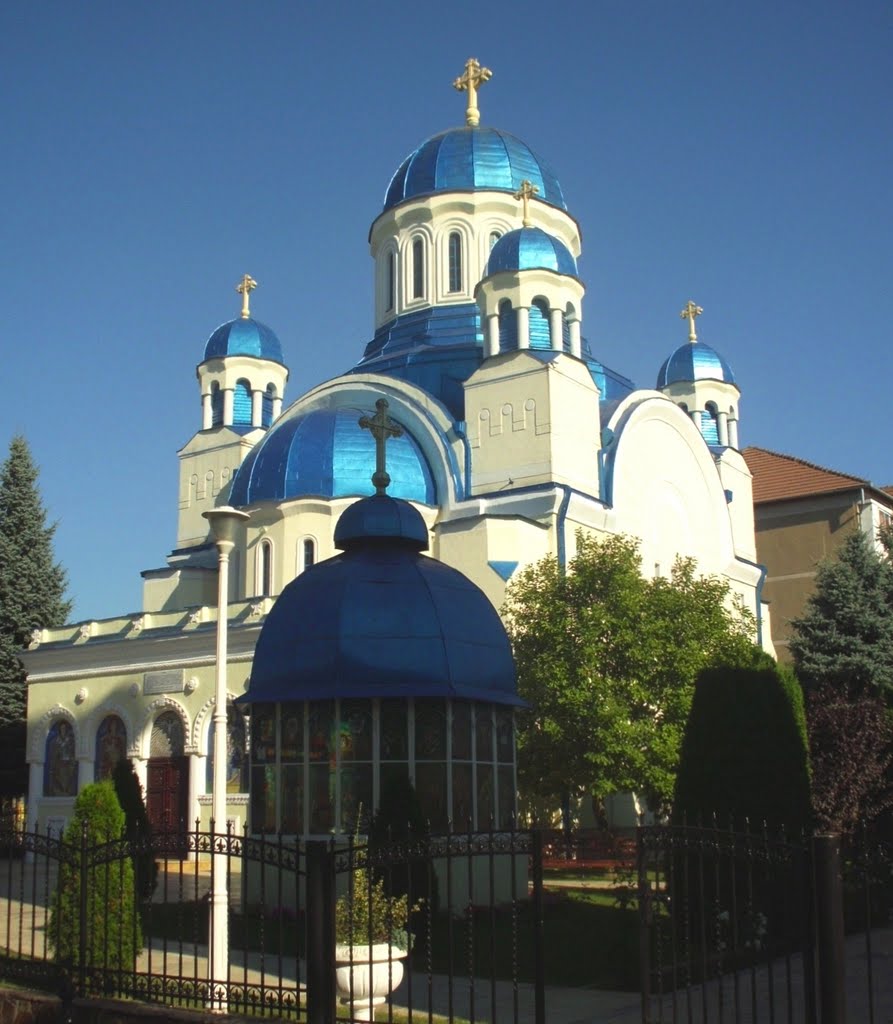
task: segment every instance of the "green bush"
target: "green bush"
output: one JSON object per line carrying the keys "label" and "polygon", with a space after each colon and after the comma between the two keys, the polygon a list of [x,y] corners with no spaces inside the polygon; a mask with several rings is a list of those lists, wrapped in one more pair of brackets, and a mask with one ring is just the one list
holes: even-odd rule
{"label": "green bush", "polygon": [[[74,815],[63,836],[68,855],[60,865],[58,884],[52,902],[47,934],[56,960],[77,968],[82,966],[91,971],[130,971],[143,944],[140,921],[136,907],[133,864],[123,844],[119,856],[112,844],[120,843],[124,833],[125,817],[110,780],[86,785],[75,801]],[[85,931],[81,935],[81,909],[82,885],[84,889],[86,910]],[[108,991],[113,979],[106,975],[104,981],[93,987]]]}
{"label": "green bush", "polygon": [[125,835],[132,845],[132,856],[135,878],[135,890],[138,900],[144,901],[150,899],[157,884],[158,866],[152,850],[152,829],[143,799],[142,788],[131,761],[123,758],[115,766],[113,781],[115,792],[125,816]]}
{"label": "green bush", "polygon": [[757,668],[710,668],[701,673],[696,682],[693,702],[683,737],[673,805],[674,820],[708,824],[715,814],[720,826],[742,829],[747,821],[753,829],[767,828],[771,834],[784,828],[789,837],[811,827],[810,775],[803,693],[791,668],[775,664]]}

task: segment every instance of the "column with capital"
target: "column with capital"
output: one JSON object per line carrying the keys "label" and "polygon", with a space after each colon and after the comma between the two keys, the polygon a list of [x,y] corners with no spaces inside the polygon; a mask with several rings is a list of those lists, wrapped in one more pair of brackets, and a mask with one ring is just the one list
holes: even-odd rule
{"label": "column with capital", "polygon": [[551,308],[549,313],[550,331],[550,344],[552,349],[556,351],[563,351],[564,346],[563,341],[563,314],[561,308]]}
{"label": "column with capital", "polygon": [[524,350],[529,349],[530,345],[529,322],[529,307],[519,306],[516,311],[517,323],[517,328],[518,350]]}

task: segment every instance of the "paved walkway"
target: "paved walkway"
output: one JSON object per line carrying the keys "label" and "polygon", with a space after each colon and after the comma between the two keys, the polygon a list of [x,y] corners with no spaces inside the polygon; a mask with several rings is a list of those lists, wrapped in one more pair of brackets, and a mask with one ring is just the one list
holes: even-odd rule
{"label": "paved walkway", "polygon": [[[672,993],[651,1002],[651,1020],[696,1020],[704,1024],[733,1020],[744,1023],[770,1020],[770,1006],[776,1020],[788,1020],[788,993],[790,989],[793,1019],[802,1019],[802,964],[795,958],[790,965],[791,982],[788,988],[786,965],[782,961],[754,973],[742,972],[735,977]],[[395,992],[394,1004],[413,1007],[413,1015],[425,1020],[429,1006],[434,1013],[446,1015],[452,1006],[454,1015],[479,1021],[533,1023],[535,1016],[535,996],[532,984],[458,978],[451,983],[447,977],[412,973]],[[46,956],[46,902],[53,885],[37,884],[27,866],[23,873],[16,873],[10,888],[8,876],[0,877],[0,947],[39,957]],[[546,1020],[551,1024],[612,1024],[642,1020],[640,994],[609,992],[585,987],[571,988],[547,986],[545,994]],[[304,987],[295,979],[306,978],[306,969],[294,959],[252,954],[230,964],[230,983],[290,990],[296,994]],[[173,975],[200,983],[207,978],[207,947],[189,944],[183,953],[171,943],[156,941],[138,957],[137,971]],[[874,977],[874,1019],[877,1024],[893,1023],[893,927],[872,931],[871,963]],[[847,1006],[849,1024],[864,1024],[869,1021],[868,952],[864,935],[853,935],[846,940]]]}

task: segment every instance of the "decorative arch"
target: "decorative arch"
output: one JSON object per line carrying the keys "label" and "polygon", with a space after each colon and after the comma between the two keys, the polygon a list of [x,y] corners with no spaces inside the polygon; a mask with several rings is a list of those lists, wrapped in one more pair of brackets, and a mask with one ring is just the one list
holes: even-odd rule
{"label": "decorative arch", "polygon": [[75,726],[67,716],[57,716],[49,725],[44,743],[44,766],[42,795],[48,797],[72,797],[77,795],[79,761],[76,748],[77,738]]}
{"label": "decorative arch", "polygon": [[[78,735],[78,726],[76,718],[71,711],[59,704],[55,704],[41,716],[32,732],[30,749],[28,758],[29,762],[43,763],[47,736],[52,723],[57,719],[64,718],[72,725],[76,736]],[[85,753],[79,749],[78,755]]]}
{"label": "decorative arch", "polygon": [[249,425],[252,421],[252,394],[250,382],[244,378],[240,378],[236,382],[233,394],[233,423],[239,425]]}
{"label": "decorative arch", "polygon": [[[207,738],[209,721],[212,722],[213,712],[216,705],[215,697],[211,696],[202,704],[196,713],[189,736],[191,752],[195,753],[201,756],[208,756]],[[228,707],[236,699],[238,695],[228,690],[226,695]]]}
{"label": "decorative arch", "polygon": [[[407,305],[430,298],[430,279],[431,255],[434,248],[434,239],[430,228],[426,225],[417,225],[406,239],[400,254],[404,300],[402,305]],[[416,257],[421,251],[421,263],[417,262]],[[417,287],[420,283],[421,295]]]}
{"label": "decorative arch", "polygon": [[705,409],[701,416],[701,432],[707,444],[712,445],[719,445],[718,410],[716,403],[711,401],[705,404]]}
{"label": "decorative arch", "polygon": [[528,316],[530,349],[547,350],[551,349],[551,344],[548,301],[543,296],[538,296],[533,299]]}
{"label": "decorative arch", "polygon": [[517,314],[510,300],[504,299],[499,303],[498,310],[499,340],[499,353],[516,350],[518,348]]}
{"label": "decorative arch", "polygon": [[137,752],[134,748],[134,731],[133,724],[130,714],[121,703],[109,701],[104,703],[94,710],[87,720],[84,731],[84,742],[95,748],[95,744],[98,731],[104,719],[111,715],[119,717],[123,723],[128,739],[126,756],[136,756]]}
{"label": "decorative arch", "polygon": [[187,740],[184,753],[190,754],[195,752],[193,745],[188,742],[191,733],[188,714],[184,706],[179,702],[168,696],[161,696],[152,702],[145,708],[134,743],[140,757],[147,760],[150,755],[150,744],[152,727],[156,718],[162,713],[169,710],[174,711],[180,718],[183,726],[184,736]]}

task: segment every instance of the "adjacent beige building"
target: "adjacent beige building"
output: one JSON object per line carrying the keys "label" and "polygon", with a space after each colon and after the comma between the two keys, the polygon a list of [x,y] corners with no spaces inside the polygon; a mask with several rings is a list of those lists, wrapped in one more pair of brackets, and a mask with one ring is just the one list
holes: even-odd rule
{"label": "adjacent beige building", "polygon": [[816,568],[819,562],[835,553],[848,535],[857,529],[876,539],[879,527],[893,518],[893,488],[878,488],[866,479],[818,466],[801,459],[756,447],[747,447],[743,454],[752,475],[757,558],[767,571],[762,597],[771,605],[772,642],[779,658],[788,662],[791,622],[802,614],[806,600],[813,591]]}

